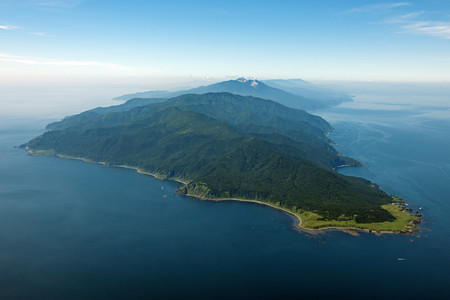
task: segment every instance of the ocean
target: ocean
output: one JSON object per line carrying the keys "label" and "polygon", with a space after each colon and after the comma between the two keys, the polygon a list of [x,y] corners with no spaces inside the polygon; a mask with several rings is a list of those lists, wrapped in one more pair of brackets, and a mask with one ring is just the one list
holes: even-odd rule
{"label": "ocean", "polygon": [[388,234],[377,236],[367,233],[354,236],[335,230],[325,231],[314,235],[294,229],[295,219],[284,212],[253,203],[204,201],[180,196],[174,192],[180,183],[158,180],[131,170],[54,157],[31,156],[17,146],[40,134],[48,120],[12,119],[0,121],[0,299],[122,299],[139,298],[162,299],[231,299],[330,298],[371,299],[447,299],[450,292],[450,112],[449,106],[427,102],[389,104],[389,99],[358,94],[353,102],[316,112],[330,122],[334,129],[330,136],[336,143],[337,150],[364,163],[364,167],[340,169],[343,174],[364,177],[378,184],[387,192],[403,198],[424,216],[419,232],[412,236]]}

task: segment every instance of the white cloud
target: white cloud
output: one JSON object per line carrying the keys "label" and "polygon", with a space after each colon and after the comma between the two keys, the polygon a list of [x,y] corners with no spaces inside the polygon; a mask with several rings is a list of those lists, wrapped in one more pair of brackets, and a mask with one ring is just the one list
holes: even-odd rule
{"label": "white cloud", "polygon": [[59,60],[43,58],[30,58],[26,57],[0,53],[0,61],[5,62],[21,64],[28,65],[46,65],[51,66],[86,67],[95,67],[111,69],[119,70],[120,69],[126,69],[126,67],[117,64],[105,62],[86,61],[68,60]]}
{"label": "white cloud", "polygon": [[407,2],[398,2],[396,3],[380,3],[368,5],[363,6],[354,8],[343,12],[344,14],[355,13],[382,13],[390,10],[394,8],[405,6],[409,6],[411,4]]}
{"label": "white cloud", "polygon": [[73,8],[81,4],[85,0],[0,0],[0,7],[24,7],[45,8]]}
{"label": "white cloud", "polygon": [[409,22],[413,22],[413,18],[414,19],[419,16],[425,14],[425,11],[418,11],[420,12],[415,12],[409,13],[402,15],[398,15],[390,17],[382,21],[382,23],[399,24],[404,24]]}
{"label": "white cloud", "polygon": [[435,22],[424,21],[420,22],[416,22],[410,23],[404,25],[403,28],[409,31],[421,34],[426,35],[444,38],[445,39],[450,39],[450,23],[448,22]]}
{"label": "white cloud", "polygon": [[47,36],[47,34],[43,32],[30,32],[30,34],[38,36]]}
{"label": "white cloud", "polygon": [[402,16],[403,19],[409,19],[417,17],[424,14],[426,12],[424,11],[418,11],[420,12],[415,12],[407,14]]}
{"label": "white cloud", "polygon": [[7,30],[12,30],[20,28],[18,26],[8,25],[0,25],[0,29]]}
{"label": "white cloud", "polygon": [[396,26],[401,29],[399,32],[406,33],[405,32],[423,35],[433,36],[439,38],[450,39],[450,22],[429,21],[425,17],[431,15],[425,11],[408,12],[402,15],[393,15],[393,9],[400,7],[406,7],[411,4],[407,2],[398,2],[396,3],[380,3],[363,6],[351,9],[344,12],[344,14],[357,13],[366,13],[379,14],[384,16],[380,23],[385,24],[391,24]]}
{"label": "white cloud", "polygon": [[418,18],[423,15],[427,15],[425,11],[419,11],[410,13],[400,16],[398,16],[384,20],[383,23],[396,24],[401,28],[403,33],[406,32],[418,34],[438,37],[448,39],[450,39],[450,22],[429,21],[425,18]]}
{"label": "white cloud", "polygon": [[39,6],[49,7],[68,8],[72,8],[77,6],[83,2],[82,0],[31,0],[27,1],[30,5]]}
{"label": "white cloud", "polygon": [[404,20],[403,21],[412,19],[424,14],[426,12],[424,11],[420,11],[418,12],[414,12],[403,15],[397,18],[400,20]]}

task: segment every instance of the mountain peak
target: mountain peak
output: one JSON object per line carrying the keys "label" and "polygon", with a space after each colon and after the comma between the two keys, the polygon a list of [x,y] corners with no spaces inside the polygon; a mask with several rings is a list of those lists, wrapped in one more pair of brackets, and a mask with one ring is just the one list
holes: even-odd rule
{"label": "mountain peak", "polygon": [[227,92],[247,96],[252,96],[275,101],[290,107],[302,109],[314,109],[328,106],[329,105],[335,105],[348,99],[348,96],[342,96],[337,92],[329,91],[313,86],[312,84],[300,82],[300,80],[278,80],[260,81],[255,78],[240,77],[236,79],[233,79],[191,89],[172,92],[151,91],[120,96],[114,99],[123,100],[128,100],[134,98],[171,98],[185,94],[203,94],[213,92]]}
{"label": "mountain peak", "polygon": [[250,84],[250,86],[255,88],[259,85],[259,81],[255,79],[248,79],[244,77],[241,77],[235,80],[236,81],[242,83],[246,83]]}

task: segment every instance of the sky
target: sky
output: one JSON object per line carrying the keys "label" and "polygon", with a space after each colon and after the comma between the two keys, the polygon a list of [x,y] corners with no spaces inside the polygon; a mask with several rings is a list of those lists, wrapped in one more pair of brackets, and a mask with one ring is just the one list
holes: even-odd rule
{"label": "sky", "polygon": [[0,89],[13,95],[11,91],[29,87],[57,85],[67,87],[83,86],[110,87],[110,95],[122,91],[113,87],[126,87],[128,92],[165,85],[171,82],[185,82],[199,80],[216,80],[241,76],[261,79],[276,78],[300,78],[308,80],[392,81],[397,82],[450,82],[450,0],[387,2],[361,0],[233,1],[185,1],[45,0],[0,0]]}

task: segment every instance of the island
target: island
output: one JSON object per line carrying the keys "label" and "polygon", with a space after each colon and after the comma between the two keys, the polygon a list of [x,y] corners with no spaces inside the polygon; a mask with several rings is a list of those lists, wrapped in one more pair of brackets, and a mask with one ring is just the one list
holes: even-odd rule
{"label": "island", "polygon": [[179,194],[216,201],[229,200],[258,202],[287,212],[299,218],[298,227],[311,230],[331,228],[361,230],[378,232],[412,233],[420,220],[420,216],[407,211],[402,200],[387,194],[375,184],[365,179],[338,174],[335,169],[341,166],[361,166],[358,161],[343,156],[334,149],[328,135],[332,128],[326,121],[303,110],[286,107],[276,102],[251,96],[244,96],[221,92],[222,93],[188,94],[168,99],[149,100],[133,99],[124,104],[108,109],[96,109],[72,116],[48,125],[46,132],[23,145],[31,153],[37,155],[56,155],[67,158],[75,158],[107,165],[133,168],[161,179],[178,180],[184,185],[177,190]]}

